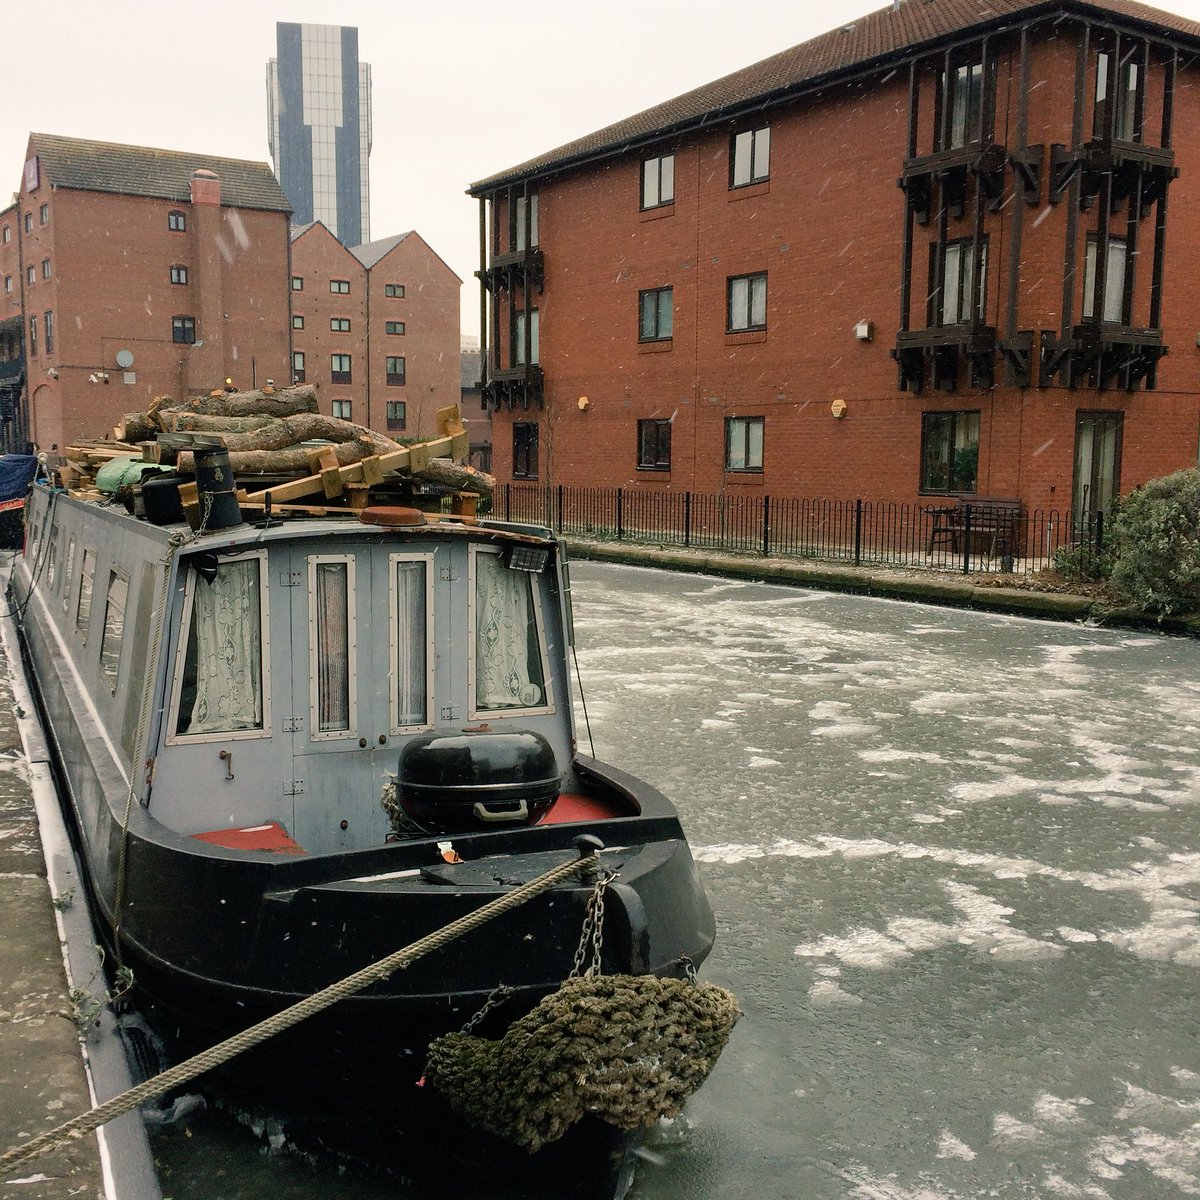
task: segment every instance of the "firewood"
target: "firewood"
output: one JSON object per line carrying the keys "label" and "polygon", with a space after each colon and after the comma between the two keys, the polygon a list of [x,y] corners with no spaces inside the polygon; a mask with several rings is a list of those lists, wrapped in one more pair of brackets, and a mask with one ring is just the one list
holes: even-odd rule
{"label": "firewood", "polygon": [[457,490],[489,496],[495,489],[495,477],[464,464],[460,465],[446,458],[432,458],[418,469],[414,467],[412,472],[414,476],[441,485],[451,487]]}
{"label": "firewood", "polygon": [[[269,474],[285,474],[309,471],[310,448],[295,445],[285,448],[264,450],[250,449],[230,452],[230,465],[235,475]],[[331,447],[339,466],[354,464],[378,453],[375,443],[364,440],[353,440]],[[190,450],[179,450],[175,467],[180,474],[194,474],[194,453]],[[323,490],[319,475],[314,490]]]}
{"label": "firewood", "polygon": [[316,388],[312,383],[276,390],[269,395],[260,389],[230,393],[220,392],[182,404],[172,405],[172,411],[229,416],[264,415],[279,417],[317,411]]}

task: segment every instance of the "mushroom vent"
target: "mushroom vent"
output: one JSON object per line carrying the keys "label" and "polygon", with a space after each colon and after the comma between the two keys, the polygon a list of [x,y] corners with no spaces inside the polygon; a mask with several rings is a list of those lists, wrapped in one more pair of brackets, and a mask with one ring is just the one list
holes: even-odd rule
{"label": "mushroom vent", "polygon": [[533,731],[454,731],[434,732],[414,738],[401,750],[397,783],[397,797],[401,807],[411,820],[430,833],[454,833],[496,826],[532,824],[541,818],[557,800],[563,779],[549,741]]}

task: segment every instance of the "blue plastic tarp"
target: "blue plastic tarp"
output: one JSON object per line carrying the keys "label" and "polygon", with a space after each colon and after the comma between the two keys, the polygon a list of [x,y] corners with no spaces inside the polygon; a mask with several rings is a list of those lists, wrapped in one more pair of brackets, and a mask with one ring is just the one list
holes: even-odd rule
{"label": "blue plastic tarp", "polygon": [[7,454],[0,456],[0,501],[17,499],[25,496],[36,474],[39,464],[36,456],[28,455]]}

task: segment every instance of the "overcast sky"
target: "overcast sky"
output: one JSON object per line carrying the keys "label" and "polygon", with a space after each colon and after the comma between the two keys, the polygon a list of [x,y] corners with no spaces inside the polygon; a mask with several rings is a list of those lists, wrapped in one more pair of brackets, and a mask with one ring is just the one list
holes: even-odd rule
{"label": "overcast sky", "polygon": [[[30,131],[268,161],[265,66],[275,54],[275,21],[358,26],[361,59],[372,65],[374,137],[370,162],[372,239],[416,229],[463,280],[463,330],[477,333],[478,208],[464,193],[468,184],[885,6],[877,0],[613,0],[599,3],[562,0],[297,0],[274,7],[257,0],[210,0],[182,8],[154,0],[56,0],[38,7],[28,41],[11,19],[5,54],[5,99],[0,126],[0,165],[14,191],[19,187],[26,137]],[[1168,0],[1159,7],[1200,21],[1200,0]]]}

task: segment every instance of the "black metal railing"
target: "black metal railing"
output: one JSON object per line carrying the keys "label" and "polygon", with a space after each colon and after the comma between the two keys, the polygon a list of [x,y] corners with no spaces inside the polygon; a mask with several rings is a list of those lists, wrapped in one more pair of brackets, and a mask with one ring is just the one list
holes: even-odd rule
{"label": "black metal railing", "polygon": [[833,561],[857,565],[1028,574],[1069,561],[1082,574],[1095,573],[1106,553],[1104,513],[1091,513],[1079,518],[1070,511],[1026,508],[1015,503],[928,500],[921,503],[801,498],[509,483],[499,487],[492,499],[493,514],[501,519],[541,524],[568,535],[654,545]]}

